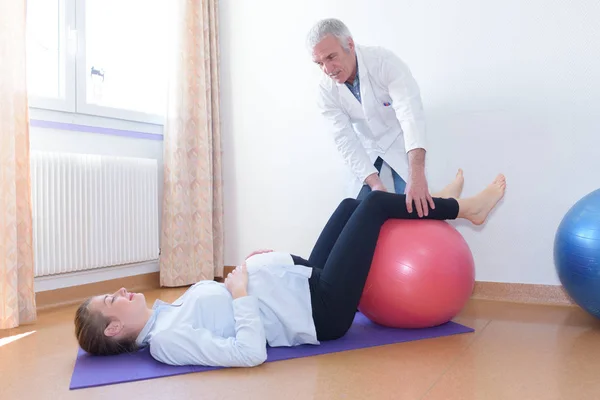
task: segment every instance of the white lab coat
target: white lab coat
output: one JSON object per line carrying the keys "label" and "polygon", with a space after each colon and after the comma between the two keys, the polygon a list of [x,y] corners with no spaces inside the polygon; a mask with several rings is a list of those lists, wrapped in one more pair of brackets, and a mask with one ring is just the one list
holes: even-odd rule
{"label": "white lab coat", "polygon": [[[380,47],[355,46],[356,50],[362,105],[344,84],[339,84],[324,74],[319,87],[319,107],[329,126],[338,150],[354,175],[350,188],[351,193],[357,195],[367,176],[377,171],[373,165],[378,155],[392,168],[407,181],[408,169],[407,152],[416,148],[426,149],[425,122],[419,87],[406,64],[392,52]],[[389,191],[394,191],[391,182],[391,171],[387,168],[382,170],[381,177]]]}

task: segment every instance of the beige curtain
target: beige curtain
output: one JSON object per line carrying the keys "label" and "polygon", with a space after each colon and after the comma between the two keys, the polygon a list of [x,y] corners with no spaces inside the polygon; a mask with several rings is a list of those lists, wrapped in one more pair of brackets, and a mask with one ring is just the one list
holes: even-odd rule
{"label": "beige curtain", "polygon": [[161,286],[182,286],[192,284],[200,280],[221,277],[223,273],[223,208],[219,106],[219,68],[217,0],[176,0],[179,9],[175,12],[173,46],[174,52],[170,58],[174,61],[170,87],[168,114],[164,135],[164,177],[160,269]]}
{"label": "beige curtain", "polygon": [[29,148],[28,103],[26,81],[26,0],[0,0],[0,70],[0,329],[12,328],[36,320],[36,312],[34,286],[34,263],[32,241],[32,217]]}

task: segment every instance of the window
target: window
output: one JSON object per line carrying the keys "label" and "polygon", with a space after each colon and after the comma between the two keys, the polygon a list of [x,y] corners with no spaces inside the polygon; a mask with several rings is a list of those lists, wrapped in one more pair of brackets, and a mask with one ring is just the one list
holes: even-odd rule
{"label": "window", "polygon": [[166,104],[168,73],[167,52],[171,37],[169,0],[28,0],[28,74],[30,106],[34,107],[158,124],[162,123]]}
{"label": "window", "polygon": [[[29,94],[32,99],[32,105],[36,107],[54,109],[64,111],[74,111],[74,101],[73,92],[75,87],[74,76],[74,59],[68,57],[68,27],[74,25],[74,14],[68,15],[67,10],[67,0],[27,0],[27,67]],[[67,79],[69,75],[71,79]]]}

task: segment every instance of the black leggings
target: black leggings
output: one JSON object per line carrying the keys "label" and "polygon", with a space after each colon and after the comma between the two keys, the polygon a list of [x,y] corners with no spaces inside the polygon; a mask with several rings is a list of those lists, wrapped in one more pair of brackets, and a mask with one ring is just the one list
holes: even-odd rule
{"label": "black leggings", "polygon": [[[295,263],[309,266],[314,269],[309,282],[312,306],[312,312],[318,339],[322,341],[337,339],[345,334],[353,322],[369,271],[381,227],[388,219],[419,219],[417,212],[407,213],[404,195],[378,191],[370,192],[364,200],[348,199],[343,200],[329,219],[318,239],[308,260],[293,256]],[[422,219],[448,220],[457,218],[459,209],[456,199],[446,199],[434,198],[435,210],[429,210],[429,216]]]}

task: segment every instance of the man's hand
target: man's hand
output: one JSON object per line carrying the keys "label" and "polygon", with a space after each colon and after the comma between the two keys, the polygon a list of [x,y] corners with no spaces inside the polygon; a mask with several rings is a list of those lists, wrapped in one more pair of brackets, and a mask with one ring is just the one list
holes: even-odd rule
{"label": "man's hand", "polygon": [[406,202],[408,213],[413,213],[413,200],[419,217],[428,216],[428,204],[432,210],[435,206],[432,197],[429,192],[427,182],[424,174],[420,176],[411,175],[406,188]]}
{"label": "man's hand", "polygon": [[373,191],[387,191],[386,187],[385,186],[377,173],[376,173],[369,175],[365,180],[365,181]]}
{"label": "man's hand", "polygon": [[425,160],[425,150],[420,148],[409,151],[408,155],[411,173],[410,173],[406,188],[406,201],[407,211],[412,214],[413,210],[413,200],[419,217],[428,216],[429,207],[434,210],[435,206],[432,197],[429,192],[428,184],[425,175],[425,170],[424,166]]}
{"label": "man's hand", "polygon": [[245,260],[246,260],[255,255],[260,254],[269,253],[274,251],[270,249],[259,249],[261,250],[256,250],[254,251],[245,258]]}
{"label": "man's hand", "polygon": [[234,299],[241,297],[247,296],[248,277],[247,268],[245,262],[240,266],[236,267],[232,272],[228,274],[224,282],[226,287],[232,295]]}

